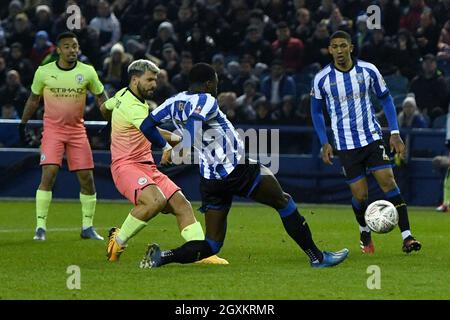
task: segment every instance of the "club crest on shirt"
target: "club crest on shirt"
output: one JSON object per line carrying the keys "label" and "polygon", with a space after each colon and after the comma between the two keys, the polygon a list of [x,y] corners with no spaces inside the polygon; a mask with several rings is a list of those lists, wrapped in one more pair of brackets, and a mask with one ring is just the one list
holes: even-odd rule
{"label": "club crest on shirt", "polygon": [[75,78],[79,85],[80,84],[83,82],[84,78],[85,77],[81,74],[77,74]]}
{"label": "club crest on shirt", "polygon": [[196,113],[200,113],[202,109],[202,106],[197,106],[194,110],[193,112]]}
{"label": "club crest on shirt", "polygon": [[359,73],[357,75],[356,73],[356,78],[358,83],[362,84],[364,82],[364,78],[363,74]]}
{"label": "club crest on shirt", "polygon": [[138,184],[141,185],[142,185],[146,184],[148,180],[146,180],[148,179],[144,177],[140,177],[138,180]]}

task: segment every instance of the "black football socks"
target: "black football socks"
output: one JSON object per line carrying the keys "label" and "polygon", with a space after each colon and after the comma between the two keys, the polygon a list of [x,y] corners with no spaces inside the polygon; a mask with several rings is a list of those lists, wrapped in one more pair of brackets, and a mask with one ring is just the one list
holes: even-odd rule
{"label": "black football socks", "polygon": [[399,223],[398,223],[403,239],[404,239],[411,235],[406,203],[405,202],[401,195],[400,191],[401,190],[397,187],[390,191],[385,193],[386,199],[392,203],[396,207],[399,217]]}
{"label": "black football socks", "polygon": [[169,263],[182,263],[182,264],[195,262],[203,259],[213,255],[212,249],[208,241],[204,240],[194,240],[190,241],[175,249],[163,251],[161,253],[161,266]]}
{"label": "black football socks", "polygon": [[352,197],[352,208],[354,212],[356,220],[361,227],[367,227],[364,216],[368,205],[367,200],[363,202],[359,202],[356,198]]}
{"label": "black football socks", "polygon": [[311,232],[307,223],[306,222],[304,217],[300,215],[298,211],[295,203],[291,198],[288,203],[287,207],[282,209],[277,210],[279,213],[284,227],[286,231],[289,235],[300,247],[308,256],[312,262],[322,262],[323,258],[322,251],[319,250],[313,241]]}

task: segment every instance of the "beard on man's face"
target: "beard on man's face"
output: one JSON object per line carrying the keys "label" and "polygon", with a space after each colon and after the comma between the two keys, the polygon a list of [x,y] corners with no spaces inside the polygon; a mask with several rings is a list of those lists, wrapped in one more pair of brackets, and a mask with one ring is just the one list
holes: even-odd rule
{"label": "beard on man's face", "polygon": [[153,93],[153,89],[146,90],[145,88],[138,83],[138,84],[137,88],[140,96],[144,99],[148,99],[152,97]]}

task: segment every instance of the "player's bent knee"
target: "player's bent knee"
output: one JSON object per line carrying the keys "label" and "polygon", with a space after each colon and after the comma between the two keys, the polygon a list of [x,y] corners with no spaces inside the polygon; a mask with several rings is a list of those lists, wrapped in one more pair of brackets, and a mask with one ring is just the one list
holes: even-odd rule
{"label": "player's bent knee", "polygon": [[361,194],[353,197],[360,203],[364,203],[368,201],[368,194]]}
{"label": "player's bent knee", "polygon": [[397,185],[394,179],[389,179],[380,184],[380,188],[381,188],[383,192],[387,192],[396,188],[397,188]]}
{"label": "player's bent knee", "polygon": [[281,197],[276,197],[273,202],[273,208],[277,209],[277,210],[285,208],[288,206],[289,202],[291,199],[290,195],[286,193],[283,193]]}
{"label": "player's bent knee", "polygon": [[154,203],[149,203],[143,204],[145,208],[145,216],[146,220],[148,220],[154,217],[159,213],[162,212],[166,205],[167,201],[163,197],[162,199],[158,198],[158,199],[153,202]]}
{"label": "player's bent knee", "polygon": [[167,201],[165,197],[163,195],[162,197],[158,197],[156,198],[154,203],[149,205],[152,207],[153,207],[155,211],[159,212],[163,210],[166,206],[167,205]]}
{"label": "player's bent knee", "polygon": [[363,203],[367,201],[368,199],[368,190],[361,190],[353,188],[351,191],[352,191],[352,195],[354,199],[356,199],[359,203]]}
{"label": "player's bent knee", "polygon": [[286,201],[288,202],[292,197],[290,196],[291,195],[285,192],[283,192],[283,195]]}
{"label": "player's bent knee", "polygon": [[149,185],[142,191],[137,200],[138,204],[144,205],[147,209],[157,211],[161,211],[166,207],[167,203],[167,199],[157,186],[153,185]]}
{"label": "player's bent knee", "polygon": [[146,215],[149,219],[150,218],[154,216],[165,208],[167,203],[166,199],[163,197],[156,197],[151,201],[147,201],[140,199],[141,204],[145,207]]}

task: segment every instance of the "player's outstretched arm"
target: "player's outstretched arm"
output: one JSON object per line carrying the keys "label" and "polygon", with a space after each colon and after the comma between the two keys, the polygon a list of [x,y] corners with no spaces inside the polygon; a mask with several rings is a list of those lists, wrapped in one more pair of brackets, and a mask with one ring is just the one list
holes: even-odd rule
{"label": "player's outstretched arm", "polygon": [[182,141],[182,137],[170,131],[157,127],[157,128],[164,139],[170,144],[172,148],[174,147]]}
{"label": "player's outstretched arm", "polygon": [[144,135],[152,144],[162,148],[163,152],[161,160],[161,165],[167,165],[172,163],[171,154],[172,150],[172,146],[164,139],[157,127],[158,123],[153,120],[152,115],[150,115],[143,120],[139,128]]}
{"label": "player's outstretched arm", "polygon": [[163,165],[163,166],[172,164],[172,147],[168,148],[163,148],[163,151],[161,159],[160,164]]}

